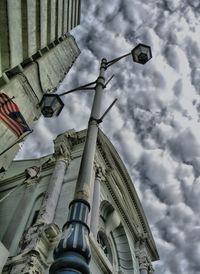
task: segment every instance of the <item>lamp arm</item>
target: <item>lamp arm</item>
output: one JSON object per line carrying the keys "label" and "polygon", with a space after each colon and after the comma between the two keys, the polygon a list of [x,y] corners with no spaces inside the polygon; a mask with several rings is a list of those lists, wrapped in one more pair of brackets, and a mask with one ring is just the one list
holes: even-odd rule
{"label": "lamp arm", "polygon": [[106,64],[106,68],[107,68],[117,62],[123,58],[127,57],[127,56],[131,55],[131,51],[130,53],[123,55],[112,60],[107,62]]}
{"label": "lamp arm", "polygon": [[[94,81],[79,87],[75,88],[71,90],[69,90],[58,95],[60,96],[60,97],[73,92],[75,91],[82,90],[93,90],[95,89],[95,85],[94,87],[89,87],[92,85],[96,84],[96,80]],[[106,65],[106,69],[110,66],[117,62],[123,58],[127,57],[128,56],[132,54],[130,53],[123,55],[119,57],[107,62]],[[111,80],[110,78],[109,82]]]}
{"label": "lamp arm", "polygon": [[94,87],[89,87],[92,85],[96,84],[96,80],[94,81],[89,83],[73,89],[71,90],[69,90],[60,94],[58,94],[60,97],[73,92],[75,91],[82,90],[93,90],[95,89],[95,85]]}

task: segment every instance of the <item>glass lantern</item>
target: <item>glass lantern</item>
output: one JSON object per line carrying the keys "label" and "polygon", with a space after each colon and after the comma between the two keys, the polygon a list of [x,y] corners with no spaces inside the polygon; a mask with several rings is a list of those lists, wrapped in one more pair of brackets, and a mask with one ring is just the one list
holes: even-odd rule
{"label": "glass lantern", "polygon": [[151,47],[141,43],[139,44],[131,51],[133,59],[133,61],[137,63],[144,64],[149,61],[152,58]]}
{"label": "glass lantern", "polygon": [[57,94],[44,94],[42,99],[39,105],[40,105],[41,111],[44,117],[46,117],[50,118],[54,116],[58,116],[63,108],[64,106],[64,104],[61,99],[59,95]]}

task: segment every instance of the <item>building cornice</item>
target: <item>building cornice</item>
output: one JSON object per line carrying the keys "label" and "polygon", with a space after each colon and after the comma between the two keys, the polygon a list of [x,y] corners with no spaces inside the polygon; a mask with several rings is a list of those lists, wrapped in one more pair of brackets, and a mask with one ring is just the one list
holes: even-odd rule
{"label": "building cornice", "polygon": [[[14,187],[16,187],[16,183],[20,182],[21,181],[26,179],[26,169],[33,166],[33,162],[31,160],[30,165],[28,165],[27,166],[24,171],[20,173],[6,179],[0,181],[0,185],[1,191],[11,189]],[[51,161],[48,162],[48,161],[42,164],[41,161],[41,159],[35,159],[36,164],[39,168],[40,166],[42,171],[43,172],[41,177],[49,176],[47,175],[50,173],[46,174],[46,173],[51,171],[51,170],[55,165],[55,158],[54,160],[51,156]],[[28,164],[29,160],[23,160],[23,162],[27,162],[27,164]],[[22,162],[21,160],[19,161],[15,161],[18,162]],[[14,184],[14,185],[11,184],[15,183]],[[45,171],[45,175],[44,173]]]}
{"label": "building cornice", "polygon": [[[131,199],[131,204],[133,204],[142,228],[143,230],[139,232],[148,235],[146,242],[147,247],[152,255],[152,260],[158,260],[159,257],[155,243],[149,226],[143,209],[140,201],[132,181],[119,155],[112,144],[102,131],[99,131],[98,142],[98,146],[99,150],[103,155],[104,160],[107,167],[111,172],[109,176],[111,176],[115,179],[115,183],[117,183],[119,177],[124,187],[123,188],[127,201]],[[116,190],[108,184],[107,186],[111,192],[111,195],[116,195]],[[137,233],[132,223],[132,230],[136,236]],[[123,209],[123,204],[122,207]],[[130,215],[129,218],[130,220]]]}

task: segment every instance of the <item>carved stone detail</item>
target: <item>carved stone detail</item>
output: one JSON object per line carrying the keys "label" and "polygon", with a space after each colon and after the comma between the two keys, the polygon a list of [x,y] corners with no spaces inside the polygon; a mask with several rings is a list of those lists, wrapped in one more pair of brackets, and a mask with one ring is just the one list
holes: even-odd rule
{"label": "carved stone detail", "polygon": [[22,252],[26,252],[32,250],[35,246],[39,238],[42,231],[43,227],[42,225],[36,225],[34,226],[33,226],[24,231],[24,232],[20,241],[19,246],[19,247]]}
{"label": "carved stone detail", "polygon": [[48,265],[42,260],[41,260],[39,252],[33,250],[26,254],[21,254],[18,256],[10,258],[7,263],[3,270],[2,274],[28,274],[26,273],[33,274],[43,274],[46,267],[47,269]]}
{"label": "carved stone detail", "polygon": [[52,223],[52,224],[47,225],[41,224],[36,224],[25,231],[19,244],[19,246],[21,250],[21,252],[27,252],[33,249],[36,250],[42,245],[43,249],[48,248],[57,238],[60,233],[60,229],[57,225]]}
{"label": "carved stone detail", "polygon": [[96,172],[96,176],[98,179],[99,177],[101,181],[105,181],[106,179],[106,170],[96,162],[95,161],[94,166]]}
{"label": "carved stone detail", "polygon": [[138,260],[140,272],[140,273],[144,274],[143,273],[153,274],[154,271],[152,266],[150,258],[148,257],[145,245],[148,235],[145,233],[141,233],[141,234],[136,244],[136,249],[135,251],[136,257]]}
{"label": "carved stone detail", "polygon": [[154,269],[151,263],[149,263],[149,274],[154,274]]}
{"label": "carved stone detail", "polygon": [[55,148],[54,157],[57,158],[62,159],[68,162],[70,160],[71,156],[71,146],[72,148],[71,138],[70,138],[73,132],[69,131],[69,132],[59,135],[54,141],[54,150]]}
{"label": "carved stone detail", "polygon": [[48,259],[49,252],[58,240],[59,235],[60,237],[61,230],[56,224],[52,223],[53,224],[45,225],[43,224],[35,225],[26,230],[20,242],[20,249],[21,254],[17,256],[9,258],[3,270],[3,274],[28,274],[26,273],[33,274],[43,274],[45,270],[48,266],[46,263],[47,257]]}
{"label": "carved stone detail", "polygon": [[35,166],[31,166],[33,167],[30,167],[25,170],[26,180],[26,181],[32,179],[36,179],[36,178],[38,179],[40,175],[41,167]]}

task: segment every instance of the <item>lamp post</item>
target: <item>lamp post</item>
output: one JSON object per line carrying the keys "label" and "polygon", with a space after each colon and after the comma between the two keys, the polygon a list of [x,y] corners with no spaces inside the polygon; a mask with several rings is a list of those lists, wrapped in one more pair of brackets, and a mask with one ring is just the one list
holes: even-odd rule
{"label": "lamp post", "polygon": [[51,117],[60,113],[59,108],[55,108],[55,105],[60,105],[61,110],[63,106],[60,102],[60,97],[76,90],[95,89],[95,93],[91,112],[88,124],[87,133],[80,168],[76,185],[74,197],[69,206],[69,212],[68,219],[63,228],[63,235],[57,247],[54,252],[54,261],[50,268],[50,274],[90,274],[89,265],[91,255],[89,243],[89,235],[90,231],[87,224],[90,207],[90,186],[92,175],[96,146],[99,124],[107,112],[112,106],[101,116],[101,104],[103,96],[103,89],[106,87],[104,75],[107,68],[127,56],[132,55],[133,61],[144,65],[152,56],[150,47],[143,44],[139,44],[129,53],[109,61],[107,61],[104,57],[101,62],[99,75],[96,81],[74,89],[55,96],[44,96],[40,104],[44,116]]}

